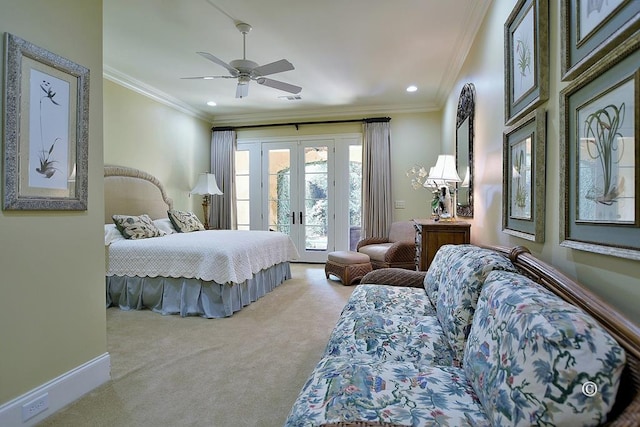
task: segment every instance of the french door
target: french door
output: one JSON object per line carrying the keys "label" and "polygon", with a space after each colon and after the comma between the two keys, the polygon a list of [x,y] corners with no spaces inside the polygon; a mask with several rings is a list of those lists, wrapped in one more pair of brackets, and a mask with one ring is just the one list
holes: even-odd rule
{"label": "french door", "polygon": [[263,181],[267,187],[262,189],[266,199],[263,215],[267,220],[268,229],[286,233],[290,235],[300,253],[302,260],[309,262],[325,262],[327,253],[334,247],[333,232],[335,219],[334,204],[334,140],[313,140],[272,143],[263,145]]}
{"label": "french door", "polygon": [[260,140],[239,140],[236,155],[237,216],[239,229],[259,229],[285,232],[290,235],[299,252],[303,262],[325,262],[329,251],[353,249],[359,238],[362,152],[360,134],[341,134],[324,136],[310,136],[299,138],[268,138]]}

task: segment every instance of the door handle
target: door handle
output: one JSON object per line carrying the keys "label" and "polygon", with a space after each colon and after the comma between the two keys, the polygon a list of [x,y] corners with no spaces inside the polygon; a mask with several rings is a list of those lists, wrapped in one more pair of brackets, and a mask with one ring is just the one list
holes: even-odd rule
{"label": "door handle", "polygon": [[300,223],[302,226],[303,222],[303,216],[302,212],[298,213],[300,214]]}
{"label": "door handle", "polygon": [[292,212],[291,217],[292,215],[292,221],[295,226],[295,212]]}

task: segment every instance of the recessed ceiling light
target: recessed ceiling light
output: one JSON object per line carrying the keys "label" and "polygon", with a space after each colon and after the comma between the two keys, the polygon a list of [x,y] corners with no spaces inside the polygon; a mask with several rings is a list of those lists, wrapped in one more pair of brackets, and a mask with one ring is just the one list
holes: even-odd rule
{"label": "recessed ceiling light", "polygon": [[414,85],[411,85],[406,88],[407,93],[408,92],[416,92],[418,88]]}
{"label": "recessed ceiling light", "polygon": [[213,80],[214,78],[215,77],[207,76],[202,78],[205,80]]}
{"label": "recessed ceiling light", "polygon": [[206,104],[209,106],[216,106],[217,104],[216,102],[212,101],[208,101]]}

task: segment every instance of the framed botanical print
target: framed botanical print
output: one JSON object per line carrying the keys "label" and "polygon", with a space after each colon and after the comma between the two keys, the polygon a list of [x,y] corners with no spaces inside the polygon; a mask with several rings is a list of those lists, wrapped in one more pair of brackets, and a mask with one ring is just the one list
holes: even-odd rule
{"label": "framed botanical print", "polygon": [[638,40],[629,39],[594,68],[590,69],[561,92],[561,182],[565,184],[561,199],[561,245],[583,250],[640,260],[640,200],[638,196],[640,177],[639,159],[640,154],[638,94],[640,90],[640,53]]}
{"label": "framed botanical print", "polygon": [[505,123],[510,125],[548,99],[549,71],[548,14],[548,0],[520,0],[514,8],[504,27],[505,89]]}
{"label": "framed botanical print", "polygon": [[5,119],[4,146],[4,188],[3,209],[8,210],[87,210],[88,130],[89,92],[89,70],[71,61],[30,43],[14,35],[7,33],[5,39],[5,88],[4,97]]}
{"label": "framed botanical print", "polygon": [[508,234],[536,242],[544,242],[544,213],[546,178],[545,168],[546,136],[546,114],[544,109],[539,108],[524,117],[506,130],[503,135],[503,231]]}
{"label": "framed botanical print", "polygon": [[574,79],[582,72],[593,65],[616,46],[640,30],[640,1],[634,0],[562,0],[561,5],[561,54],[562,80],[566,81]]}

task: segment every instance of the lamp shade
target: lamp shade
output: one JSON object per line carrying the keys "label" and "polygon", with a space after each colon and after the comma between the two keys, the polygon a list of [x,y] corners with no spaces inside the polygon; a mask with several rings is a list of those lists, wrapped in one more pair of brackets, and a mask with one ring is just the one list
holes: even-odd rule
{"label": "lamp shade", "polygon": [[445,184],[446,183],[442,180],[437,180],[428,178],[433,174],[433,172],[435,167],[430,167],[429,174],[427,175],[427,179],[425,179],[423,186],[429,188],[429,187],[434,188],[439,188]]}
{"label": "lamp shade", "polygon": [[465,175],[463,180],[461,184],[461,187],[469,187],[470,175],[470,171],[469,166],[467,166]]}
{"label": "lamp shade", "polygon": [[429,175],[428,179],[438,182],[444,181],[445,182],[460,182],[461,180],[456,170],[455,161],[455,157],[452,155],[439,155],[436,164],[431,171]]}
{"label": "lamp shade", "polygon": [[215,175],[210,173],[201,173],[195,186],[191,191],[191,194],[206,195],[221,195],[223,194],[217,185]]}

